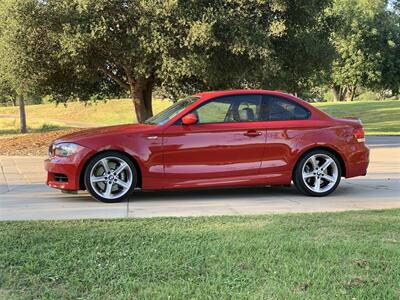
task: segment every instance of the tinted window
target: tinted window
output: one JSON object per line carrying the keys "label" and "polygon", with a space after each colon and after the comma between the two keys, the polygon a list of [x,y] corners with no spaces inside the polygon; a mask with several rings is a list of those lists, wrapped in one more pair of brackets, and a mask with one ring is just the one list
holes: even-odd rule
{"label": "tinted window", "polygon": [[262,95],[237,95],[233,96],[228,96],[211,100],[193,111],[198,115],[199,123],[213,123],[236,122],[251,122],[259,120],[260,108],[262,100]]}
{"label": "tinted window", "polygon": [[274,121],[287,120],[301,120],[308,119],[311,113],[305,108],[295,102],[281,97],[268,95],[264,97],[263,103],[263,107],[261,117],[264,120]]}

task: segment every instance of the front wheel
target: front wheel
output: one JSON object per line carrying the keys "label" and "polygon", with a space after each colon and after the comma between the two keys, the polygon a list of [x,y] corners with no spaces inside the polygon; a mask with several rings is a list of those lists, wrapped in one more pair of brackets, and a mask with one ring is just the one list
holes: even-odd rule
{"label": "front wheel", "polygon": [[304,194],[314,196],[325,196],[331,193],[336,189],[340,182],[342,172],[340,164],[337,158],[331,152],[324,150],[314,150],[309,152],[300,159],[294,171],[293,181],[297,189]]}
{"label": "front wheel", "polygon": [[100,201],[108,203],[113,203],[120,202],[130,196],[134,190],[137,182],[137,171],[131,160],[125,155],[118,152],[111,151],[109,152],[101,153],[93,158],[88,165],[84,174],[84,180],[86,188],[91,195],[91,196]]}

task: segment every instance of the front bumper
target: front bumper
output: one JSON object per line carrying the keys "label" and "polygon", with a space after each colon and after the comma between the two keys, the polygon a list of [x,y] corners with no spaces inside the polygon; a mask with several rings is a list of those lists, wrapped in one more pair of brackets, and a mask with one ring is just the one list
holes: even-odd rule
{"label": "front bumper", "polygon": [[86,162],[91,156],[94,152],[92,149],[84,148],[76,154],[68,157],[59,157],[55,156],[45,160],[44,162],[45,168],[47,172],[47,177],[46,184],[54,188],[71,191],[76,191],[82,189],[81,183],[80,181],[82,172]]}

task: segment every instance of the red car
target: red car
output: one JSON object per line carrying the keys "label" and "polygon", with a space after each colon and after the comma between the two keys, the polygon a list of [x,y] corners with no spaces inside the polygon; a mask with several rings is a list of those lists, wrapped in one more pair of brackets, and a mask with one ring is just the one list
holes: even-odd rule
{"label": "red car", "polygon": [[366,175],[369,159],[369,150],[365,144],[363,127],[359,120],[333,118],[309,104],[293,96],[278,91],[250,90],[232,90],[198,94],[179,101],[142,124],[122,125],[87,130],[65,136],[53,142],[49,150],[50,158],[46,160],[47,184],[52,187],[68,191],[87,190],[95,198],[104,202],[118,202],[130,196],[135,189],[148,190],[269,185],[289,185],[292,180],[300,192],[313,196],[325,196],[334,191],[338,185],[342,176],[347,178]]}

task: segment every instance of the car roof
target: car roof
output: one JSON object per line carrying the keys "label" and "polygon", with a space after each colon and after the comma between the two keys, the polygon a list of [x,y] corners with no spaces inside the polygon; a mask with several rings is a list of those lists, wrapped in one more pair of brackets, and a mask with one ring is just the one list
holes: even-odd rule
{"label": "car roof", "polygon": [[272,90],[263,90],[259,89],[255,90],[247,89],[235,89],[233,90],[212,91],[211,91],[199,93],[194,96],[198,96],[202,98],[208,99],[216,97],[232,95],[247,94],[273,94],[279,96],[290,97],[294,97],[293,95],[286,93],[282,91]]}

